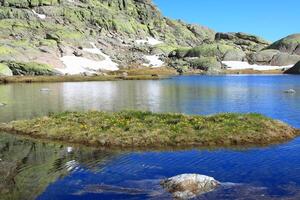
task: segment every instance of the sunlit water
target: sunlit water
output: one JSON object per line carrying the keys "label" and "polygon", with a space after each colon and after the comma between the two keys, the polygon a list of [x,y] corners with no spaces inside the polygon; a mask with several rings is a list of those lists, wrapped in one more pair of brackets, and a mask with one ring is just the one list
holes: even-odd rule
{"label": "sunlit water", "polygon": [[[175,151],[150,151],[146,152],[130,151],[111,152],[107,151],[64,145],[26,139],[4,134],[0,134],[0,199],[137,199],[168,199],[172,197],[160,187],[159,181],[163,178],[185,173],[198,173],[212,176],[225,184],[217,190],[199,197],[197,199],[300,199],[300,137],[288,143],[269,147],[245,149],[216,149],[212,150],[198,149]],[[300,77],[296,76],[184,76],[160,81],[130,81],[70,83],[21,84],[0,85],[0,102],[7,103],[5,107],[0,107],[0,121],[4,122],[18,119],[29,118],[66,110],[107,110],[112,111],[128,109],[150,110],[156,112],[179,112],[191,114],[211,114],[221,112],[258,112],[274,118],[282,120],[300,129]],[[283,93],[288,89],[296,90],[295,94]],[[51,91],[40,91],[46,87]]]}

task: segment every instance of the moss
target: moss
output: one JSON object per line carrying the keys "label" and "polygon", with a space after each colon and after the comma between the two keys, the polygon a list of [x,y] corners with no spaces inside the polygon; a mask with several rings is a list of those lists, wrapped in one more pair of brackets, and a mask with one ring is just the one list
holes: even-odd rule
{"label": "moss", "polygon": [[285,141],[299,135],[299,131],[279,121],[273,120],[258,114],[220,114],[212,116],[190,116],[179,114],[157,114],[149,112],[133,111],[126,111],[114,113],[100,112],[94,111],[85,113],[79,112],[66,112],[52,115],[31,120],[15,121],[8,124],[1,125],[0,130],[9,131],[34,137],[98,146],[117,147],[140,147],[183,146],[204,146],[209,145],[213,146],[218,145],[223,146],[232,145],[255,144],[267,144]]}
{"label": "moss", "polygon": [[181,47],[175,50],[176,51],[171,52],[171,55],[173,55],[177,57],[178,58],[182,58],[186,57],[188,52],[189,52],[191,48],[187,47]]}
{"label": "moss", "polygon": [[47,46],[52,47],[57,45],[57,42],[55,40],[49,39],[42,39],[39,41],[39,45],[42,46]]}
{"label": "moss", "polygon": [[12,71],[14,75],[54,75],[53,69],[48,65],[34,62],[19,62],[7,61],[9,62],[4,62]]}
{"label": "moss", "polygon": [[55,32],[56,36],[57,34],[58,36],[61,40],[72,39],[78,39],[83,38],[83,34],[77,31],[73,30],[69,30],[65,29],[66,30],[59,30]]}
{"label": "moss", "polygon": [[179,49],[178,45],[175,45],[163,43],[161,44],[159,44],[154,47],[157,48],[167,54],[169,54],[169,53],[178,49]]}
{"label": "moss", "polygon": [[220,44],[214,43],[212,44],[205,44],[198,46],[194,48],[192,48],[187,52],[186,56],[189,57],[202,57],[200,56],[206,57],[223,56],[226,52],[230,50],[234,50],[235,48],[231,46],[223,44]]}
{"label": "moss", "polygon": [[200,69],[206,71],[214,69],[219,69],[221,68],[221,64],[218,61],[216,57],[202,57],[195,59],[191,60],[191,67],[192,67],[196,69]]}
{"label": "moss", "polygon": [[12,47],[1,45],[0,48],[0,55],[7,55],[12,54],[16,52]]}

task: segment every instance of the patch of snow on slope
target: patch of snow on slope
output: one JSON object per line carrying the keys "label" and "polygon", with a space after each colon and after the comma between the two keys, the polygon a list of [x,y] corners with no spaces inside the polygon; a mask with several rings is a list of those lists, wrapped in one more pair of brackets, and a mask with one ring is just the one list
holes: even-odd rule
{"label": "patch of snow on slope", "polygon": [[105,60],[97,61],[93,60],[82,57],[78,57],[73,55],[71,56],[65,56],[59,59],[64,63],[65,67],[64,69],[58,69],[57,67],[57,70],[64,74],[69,74],[73,75],[82,73],[87,72],[93,72],[101,70],[114,71],[118,70],[118,64],[112,61],[110,57],[102,52],[102,51],[95,46],[96,45],[92,43],[90,44],[94,47],[92,48],[85,48],[82,50],[91,53],[100,55],[105,58],[103,59]]}
{"label": "patch of snow on slope", "polygon": [[37,13],[33,10],[32,11],[35,15],[41,19],[45,19],[46,17],[46,15]]}
{"label": "patch of snow on slope", "polygon": [[152,37],[148,37],[144,40],[136,40],[135,42],[139,45],[143,45],[148,44],[153,46],[155,45],[162,44],[163,42],[156,39]]}
{"label": "patch of snow on slope", "polygon": [[258,65],[254,64],[252,65],[247,62],[235,61],[222,61],[222,63],[226,65],[228,70],[239,70],[248,69],[259,70],[263,71],[266,70],[278,70],[291,68],[294,65],[282,66],[276,66],[262,65]]}
{"label": "patch of snow on slope", "polygon": [[164,63],[161,59],[160,61],[160,57],[157,55],[147,55],[149,56],[144,56],[145,59],[149,61],[149,64],[144,63],[143,65],[149,67],[157,68],[158,67],[162,67]]}

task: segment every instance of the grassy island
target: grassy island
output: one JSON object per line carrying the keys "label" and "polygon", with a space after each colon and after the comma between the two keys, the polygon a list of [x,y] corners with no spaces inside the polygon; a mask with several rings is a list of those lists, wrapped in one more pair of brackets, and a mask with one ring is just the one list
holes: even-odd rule
{"label": "grassy island", "polygon": [[7,124],[0,125],[0,130],[13,133],[29,136],[35,138],[40,138],[99,147],[151,147],[188,146],[219,146],[223,147],[241,145],[263,145],[286,141],[300,135],[299,131],[282,122],[268,118],[259,114],[231,114],[227,113],[210,116],[191,116],[180,114],[157,114],[149,112],[135,111],[126,111],[113,113],[107,112],[92,111],[88,112],[65,112],[35,119],[30,120],[14,121]]}

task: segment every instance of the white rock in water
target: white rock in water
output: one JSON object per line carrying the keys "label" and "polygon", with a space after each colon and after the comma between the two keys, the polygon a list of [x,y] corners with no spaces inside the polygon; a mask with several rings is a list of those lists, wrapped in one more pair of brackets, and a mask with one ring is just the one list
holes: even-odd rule
{"label": "white rock in water", "polygon": [[283,92],[288,93],[296,93],[296,91],[292,89],[288,89],[290,90],[286,90]]}
{"label": "white rock in water", "polygon": [[0,107],[3,107],[7,105],[5,103],[1,103],[0,101]]}
{"label": "white rock in water", "polygon": [[212,191],[217,188],[220,184],[221,183],[217,181],[212,177],[196,174],[183,174],[181,175],[175,176],[162,181],[161,180],[161,184],[168,192],[172,193],[173,197],[177,199],[188,199],[196,197],[198,195]]}
{"label": "white rock in water", "polygon": [[42,92],[47,92],[52,91],[48,88],[43,88],[39,90]]}

